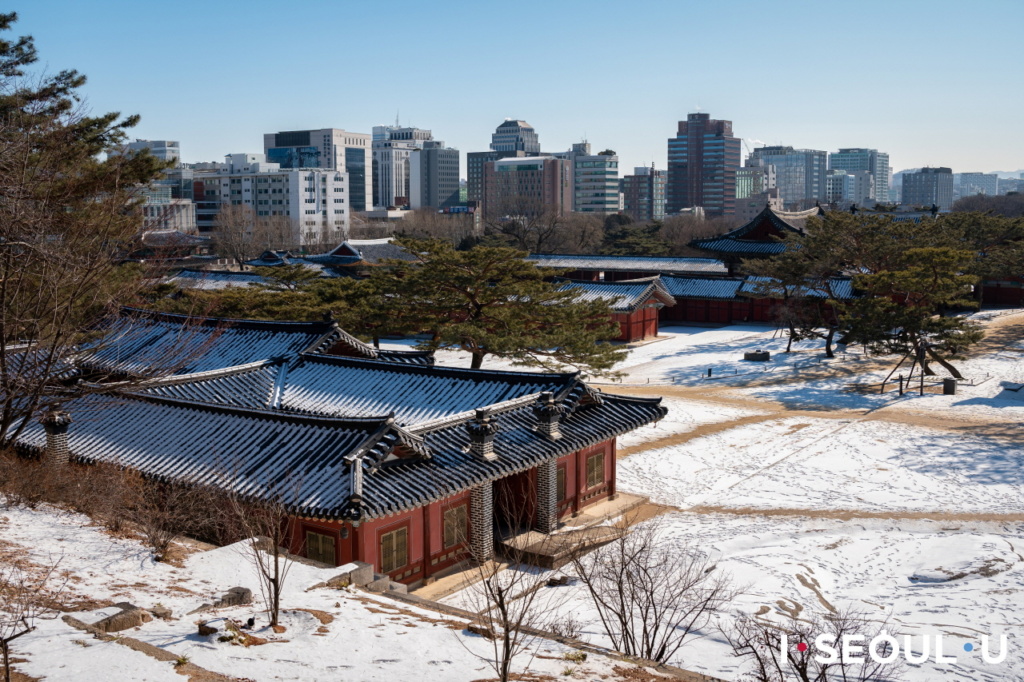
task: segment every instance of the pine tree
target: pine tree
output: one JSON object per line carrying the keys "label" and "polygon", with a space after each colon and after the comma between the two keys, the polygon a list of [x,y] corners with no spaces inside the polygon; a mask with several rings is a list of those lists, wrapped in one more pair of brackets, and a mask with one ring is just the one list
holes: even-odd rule
{"label": "pine tree", "polygon": [[[126,131],[137,123],[138,116],[123,117],[115,112],[92,117],[82,111],[80,91],[86,77],[70,69],[51,76],[28,75],[24,69],[38,60],[32,37],[22,37],[14,41],[0,40],[0,301],[0,442],[11,440],[32,415],[38,413],[62,371],[67,354],[104,314],[133,299],[144,276],[140,268],[119,268],[117,258],[128,250],[141,228],[140,189],[166,166],[149,154],[116,155],[100,161],[100,153],[124,143]],[[10,30],[17,17],[16,13],[0,14],[0,31]]]}
{"label": "pine tree", "polygon": [[608,304],[602,301],[583,301],[578,290],[548,281],[557,271],[539,268],[524,259],[527,253],[504,247],[479,247],[459,252],[447,242],[404,239],[398,242],[418,256],[417,261],[393,261],[390,268],[374,271],[369,282],[379,314],[399,320],[406,329],[426,332],[432,337],[421,346],[430,349],[458,349],[472,354],[472,368],[479,368],[487,355],[509,359],[517,364],[564,371],[567,365],[594,375],[609,374],[612,367],[626,352],[604,342],[618,335],[618,325],[612,321]]}

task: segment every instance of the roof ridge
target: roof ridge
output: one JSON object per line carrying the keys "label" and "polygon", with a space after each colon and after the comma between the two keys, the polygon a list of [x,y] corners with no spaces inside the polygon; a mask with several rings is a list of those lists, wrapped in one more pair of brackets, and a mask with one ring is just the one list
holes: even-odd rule
{"label": "roof ridge", "polygon": [[569,379],[577,376],[576,372],[559,373],[514,371],[494,369],[477,369],[439,365],[422,365],[384,361],[379,359],[332,355],[303,351],[299,353],[300,359],[339,365],[351,364],[360,366],[369,365],[381,369],[387,369],[398,372],[426,374],[450,374],[489,377],[504,377],[524,380],[533,380],[544,377],[550,377],[554,379]]}
{"label": "roof ridge", "polygon": [[190,322],[206,326],[215,326],[221,324],[229,328],[242,329],[264,328],[286,330],[293,327],[300,328],[307,327],[312,330],[329,329],[333,322],[288,320],[284,321],[197,316],[177,313],[171,313],[128,306],[123,306],[120,312],[135,314],[142,318],[156,321],[185,323]]}
{"label": "roof ridge", "polygon": [[226,367],[178,375],[171,375],[149,379],[138,383],[135,385],[148,388],[158,386],[185,384],[241,374],[260,369],[277,364],[285,363],[285,357],[277,357]]}
{"label": "roof ridge", "polygon": [[203,402],[165,396],[125,391],[119,392],[120,396],[130,399],[209,412],[228,414],[296,423],[308,423],[328,425],[348,425],[376,424],[393,420],[393,414],[361,416],[328,415],[266,408],[254,408]]}

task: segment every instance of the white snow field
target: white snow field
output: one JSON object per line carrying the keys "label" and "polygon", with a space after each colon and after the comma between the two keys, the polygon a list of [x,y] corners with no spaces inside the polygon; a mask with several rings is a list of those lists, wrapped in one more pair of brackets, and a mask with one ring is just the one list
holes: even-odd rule
{"label": "white snow field", "polygon": [[[923,637],[943,636],[943,653],[957,660],[909,665],[905,678],[914,682],[950,680],[1024,681],[1024,389],[1024,342],[1004,332],[1020,329],[1024,311],[974,316],[1003,330],[1000,341],[956,364],[967,379],[954,395],[876,392],[897,358],[865,357],[857,351],[823,362],[820,342],[803,342],[785,355],[786,341],[767,326],[741,325],[721,328],[669,327],[658,341],[635,347],[620,368],[625,374],[620,384],[599,384],[608,391],[663,396],[670,415],[657,425],[620,438],[619,489],[648,496],[669,509],[659,517],[664,547],[695,547],[711,555],[718,570],[731,574],[742,593],[716,625],[728,629],[736,611],[779,621],[853,607],[890,624],[909,636],[918,655]],[[338,571],[296,565],[289,580],[283,634],[259,626],[255,634],[273,641],[246,649],[196,634],[196,616],[182,615],[237,584],[256,589],[256,579],[237,546],[191,554],[181,568],[155,562],[138,541],[113,538],[80,516],[47,509],[32,511],[0,506],[0,564],[15,557],[45,564],[63,555],[61,567],[71,572],[70,588],[81,598],[171,607],[177,621],[154,621],[124,634],[188,658],[208,670],[253,680],[484,680],[495,676],[473,652],[486,655],[486,642],[444,621],[460,620],[362,593],[308,588]],[[90,636],[54,619],[16,643],[19,671],[47,680],[181,680],[171,664]],[[671,664],[727,680],[740,680],[745,670],[714,626],[688,643]],[[575,667],[571,679],[618,679],[616,661],[592,655],[581,665],[567,661],[563,645],[541,639],[532,651],[531,672],[556,678]],[[608,644],[580,585],[558,587],[566,601],[559,609],[584,623],[583,639]],[[997,651],[999,635],[1007,635],[1007,657],[1001,664],[984,664],[977,647],[986,634]],[[243,620],[259,612],[259,603],[204,616],[217,628],[225,617]],[[771,350],[770,364],[744,362],[744,350]],[[469,367],[467,354],[439,353],[438,363]],[[91,623],[112,611],[93,606],[76,616]],[[468,606],[465,594],[454,594],[445,603]],[[301,607],[334,617],[326,625]],[[484,367],[514,369],[509,364],[487,359]]]}
{"label": "white snow field", "polygon": [[[356,590],[308,589],[338,573],[338,569],[322,569],[295,563],[287,579],[282,622],[286,629],[280,635],[268,629],[257,580],[243,543],[189,555],[182,568],[153,561],[150,551],[135,540],[114,538],[83,516],[47,508],[30,510],[0,506],[0,548],[2,556],[47,565],[59,559],[59,569],[66,572],[70,596],[113,602],[128,601],[145,609],[161,604],[173,610],[173,621],[156,619],[140,627],[118,633],[159,647],[212,672],[248,680],[357,681],[364,680],[442,682],[494,678],[494,674],[485,660],[491,643],[464,630],[466,621]],[[17,640],[15,650],[18,671],[40,679],[91,682],[182,680],[171,661],[162,662],[117,643],[101,641],[56,619],[39,621],[37,630]],[[613,671],[616,667],[628,670],[635,666],[591,653],[583,664],[565,659],[565,653],[575,651],[554,641],[540,639],[516,663],[514,670],[528,669],[536,675],[558,676],[572,668],[576,679],[625,679]],[[218,640],[227,617],[241,623],[254,614],[258,620],[253,635],[269,640],[267,644],[245,647]],[[191,615],[185,614],[203,603],[210,603],[235,585],[252,588],[256,604]],[[71,614],[89,624],[118,611],[109,606]],[[196,622],[201,619],[221,632],[199,637]]]}

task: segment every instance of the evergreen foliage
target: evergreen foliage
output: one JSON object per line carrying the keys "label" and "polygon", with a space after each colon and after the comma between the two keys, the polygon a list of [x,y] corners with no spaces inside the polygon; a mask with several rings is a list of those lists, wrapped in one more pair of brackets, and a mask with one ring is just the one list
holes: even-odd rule
{"label": "evergreen foliage", "polygon": [[[15,438],[20,428],[52,398],[66,356],[105,314],[133,300],[143,275],[140,268],[122,268],[117,265],[120,255],[129,251],[142,226],[140,189],[167,166],[147,153],[116,155],[100,160],[101,153],[124,143],[127,131],[139,121],[138,116],[123,117],[117,112],[94,116],[84,113],[79,92],[86,78],[72,69],[49,76],[29,75],[25,69],[38,60],[32,37],[25,37],[0,42],[0,338],[0,442]],[[16,13],[0,14],[0,31],[9,31],[17,19]]]}

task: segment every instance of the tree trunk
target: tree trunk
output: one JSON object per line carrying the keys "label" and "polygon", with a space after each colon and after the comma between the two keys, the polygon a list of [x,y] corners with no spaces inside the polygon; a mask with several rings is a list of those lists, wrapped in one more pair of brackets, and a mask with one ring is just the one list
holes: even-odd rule
{"label": "tree trunk", "polygon": [[[945,368],[954,378],[963,379],[962,374],[946,360],[937,354],[931,347],[927,347],[926,351],[929,356]],[[934,374],[933,372],[929,372],[929,374]]]}
{"label": "tree trunk", "polygon": [[789,333],[789,337],[786,350],[785,352],[787,353],[791,352],[792,345],[795,334],[795,329],[794,325],[790,323],[788,326]]}
{"label": "tree trunk", "polygon": [[471,369],[481,369],[483,359],[485,354],[479,351],[473,351],[472,356]]}
{"label": "tree trunk", "polygon": [[833,339],[835,332],[835,327],[830,327],[825,338],[825,349],[826,357],[831,359],[835,357],[832,346]]}

